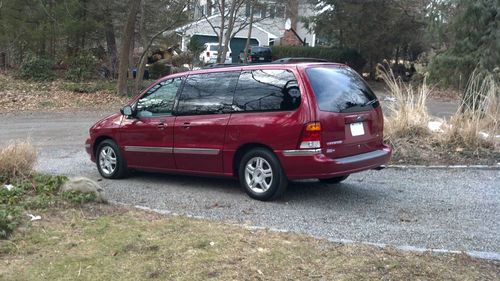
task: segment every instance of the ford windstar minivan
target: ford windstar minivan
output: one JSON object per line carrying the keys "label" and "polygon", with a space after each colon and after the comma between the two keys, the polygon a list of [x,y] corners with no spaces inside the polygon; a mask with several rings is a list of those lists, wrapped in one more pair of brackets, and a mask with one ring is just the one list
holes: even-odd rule
{"label": "ford windstar minivan", "polygon": [[86,141],[86,149],[101,175],[111,179],[123,177],[129,169],[188,174],[222,176],[238,178],[242,186],[250,197],[260,200],[272,200],[283,194],[289,180],[316,179],[328,183],[339,183],[355,172],[380,168],[389,161],[392,149],[383,143],[383,115],[377,98],[362,78],[354,71],[345,65],[329,63],[299,63],[295,64],[275,64],[227,67],[206,69],[175,74],[158,80],[121,109],[121,113],[115,113],[99,121],[90,128],[90,136]]}

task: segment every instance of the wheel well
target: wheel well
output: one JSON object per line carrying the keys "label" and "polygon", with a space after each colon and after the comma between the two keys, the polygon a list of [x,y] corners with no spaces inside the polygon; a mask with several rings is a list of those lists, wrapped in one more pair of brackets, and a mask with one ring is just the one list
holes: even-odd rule
{"label": "wheel well", "polygon": [[240,162],[244,155],[249,151],[255,148],[263,148],[268,150],[274,153],[272,149],[269,147],[265,145],[258,143],[249,143],[244,145],[243,145],[238,148],[233,158],[233,173],[235,177],[239,177],[238,172]]}
{"label": "wheel well", "polygon": [[109,139],[113,141],[114,141],[111,137],[107,136],[101,136],[99,137],[95,140],[93,148],[93,152],[94,156],[96,156],[96,152],[97,148],[102,141]]}

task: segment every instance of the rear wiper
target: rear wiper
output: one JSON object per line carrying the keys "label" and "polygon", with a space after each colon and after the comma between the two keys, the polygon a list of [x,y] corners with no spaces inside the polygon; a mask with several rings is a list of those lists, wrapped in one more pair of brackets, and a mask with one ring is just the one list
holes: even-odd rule
{"label": "rear wiper", "polygon": [[374,104],[375,103],[379,101],[376,99],[372,99],[374,100],[371,100],[361,105],[363,107]]}

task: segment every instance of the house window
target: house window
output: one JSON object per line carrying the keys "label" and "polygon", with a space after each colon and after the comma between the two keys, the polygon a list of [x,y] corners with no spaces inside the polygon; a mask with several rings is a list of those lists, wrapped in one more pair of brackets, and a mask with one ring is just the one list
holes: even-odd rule
{"label": "house window", "polygon": [[275,17],[278,18],[285,18],[285,6],[278,4],[276,4],[275,9],[276,10]]}
{"label": "house window", "polygon": [[271,18],[275,18],[276,14],[276,4],[271,4],[269,7],[269,17]]}

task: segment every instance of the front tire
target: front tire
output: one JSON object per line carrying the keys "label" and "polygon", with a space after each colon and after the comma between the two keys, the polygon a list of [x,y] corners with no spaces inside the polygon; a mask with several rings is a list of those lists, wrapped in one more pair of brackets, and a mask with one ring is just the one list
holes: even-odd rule
{"label": "front tire", "polygon": [[98,170],[102,177],[110,179],[114,179],[123,178],[126,174],[127,170],[125,162],[123,157],[118,146],[114,141],[108,139],[101,142],[98,146],[96,152],[96,163]]}
{"label": "front tire", "polygon": [[348,178],[349,175],[346,175],[342,176],[336,177],[325,179],[319,179],[320,182],[328,184],[337,184],[343,181]]}
{"label": "front tire", "polygon": [[241,185],[250,197],[258,200],[265,201],[276,199],[283,195],[288,183],[287,179],[276,156],[269,150],[261,148],[256,148],[245,154],[240,162],[239,171],[239,179]]}

